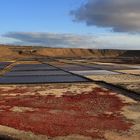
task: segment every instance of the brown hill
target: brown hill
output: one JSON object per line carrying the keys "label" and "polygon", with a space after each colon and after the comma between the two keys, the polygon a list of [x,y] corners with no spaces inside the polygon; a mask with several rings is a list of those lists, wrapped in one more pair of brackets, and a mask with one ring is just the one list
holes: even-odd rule
{"label": "brown hill", "polygon": [[124,53],[122,51],[108,50],[101,50],[85,49],[81,49],[77,48],[79,49],[74,48],[76,49],[72,48],[62,48],[64,49],[60,48],[42,48],[44,49],[40,49],[36,52],[40,55],[55,57],[108,57],[106,56],[111,57],[116,57]]}
{"label": "brown hill", "polygon": [[21,57],[18,53],[13,51],[9,46],[4,45],[0,45],[0,60],[3,59],[15,59]]}
{"label": "brown hill", "polygon": [[70,48],[53,48],[37,47],[27,46],[29,47],[21,46],[16,46],[0,45],[0,58],[10,59],[14,59],[28,57],[32,55],[40,56],[57,57],[98,57],[96,58],[101,57],[140,57],[140,50],[134,51],[128,50],[106,50],[88,49]]}

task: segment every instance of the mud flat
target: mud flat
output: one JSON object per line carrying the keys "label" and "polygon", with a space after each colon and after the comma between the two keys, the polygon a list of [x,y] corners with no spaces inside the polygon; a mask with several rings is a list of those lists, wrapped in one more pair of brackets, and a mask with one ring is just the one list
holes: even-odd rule
{"label": "mud flat", "polygon": [[104,81],[113,83],[117,83],[132,82],[140,82],[140,76],[131,75],[125,74],[118,74],[116,75],[94,75],[88,76],[89,78],[99,81]]}
{"label": "mud flat", "polygon": [[118,72],[120,72],[128,74],[140,75],[140,70],[138,69],[139,70],[134,69],[136,70],[118,70]]}
{"label": "mud flat", "polygon": [[135,92],[139,94],[140,94],[140,82],[133,82],[129,83],[124,83],[116,84],[124,88]]}
{"label": "mud flat", "polygon": [[87,76],[87,77],[92,79],[96,81],[104,81],[108,83],[115,84],[113,85],[118,85],[124,88],[135,92],[140,93],[140,85],[139,87],[140,83],[140,76],[125,74],[118,74],[116,75],[93,75]]}

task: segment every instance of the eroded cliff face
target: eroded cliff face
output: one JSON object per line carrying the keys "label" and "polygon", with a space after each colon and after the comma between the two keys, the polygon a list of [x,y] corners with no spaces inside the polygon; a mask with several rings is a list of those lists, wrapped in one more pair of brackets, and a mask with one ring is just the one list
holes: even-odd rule
{"label": "eroded cliff face", "polygon": [[66,49],[62,48],[64,49],[58,48],[57,49],[51,48],[46,48],[48,49],[42,48],[44,49],[39,49],[37,53],[40,55],[48,56],[57,57],[116,57],[123,54],[124,52],[125,51],[109,50],[100,50],[84,49],[69,49],[71,48]]}
{"label": "eroded cliff face", "polygon": [[96,58],[101,57],[140,57],[140,50],[132,51],[134,50],[110,50],[112,49],[105,50],[89,49],[69,48],[65,49],[67,48],[43,48],[41,49],[42,48],[38,49],[37,54],[45,56],[58,57],[98,57]]}
{"label": "eroded cliff face", "polygon": [[14,46],[0,45],[0,58],[19,58],[26,57],[30,55],[46,56],[51,57],[98,57],[96,58],[101,57],[140,57],[140,50],[136,51],[116,50],[106,50],[88,49],[70,48],[52,48],[38,47],[34,47],[28,46],[30,47],[18,46]]}

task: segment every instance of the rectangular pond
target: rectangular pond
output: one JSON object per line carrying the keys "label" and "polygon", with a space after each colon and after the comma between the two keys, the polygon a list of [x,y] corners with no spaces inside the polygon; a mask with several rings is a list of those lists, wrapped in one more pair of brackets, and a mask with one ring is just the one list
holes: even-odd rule
{"label": "rectangular pond", "polygon": [[57,76],[22,76],[8,77],[4,76],[6,77],[1,77],[0,80],[0,84],[33,84],[48,83],[56,83],[69,82],[67,83],[72,82],[85,82],[90,81],[85,78],[79,77],[81,76],[71,75],[59,75]]}
{"label": "rectangular pond", "polygon": [[81,75],[85,76],[83,75],[109,75],[114,74],[112,75],[116,74],[120,74],[119,73],[105,70],[91,70],[93,71],[89,70],[91,71],[69,71],[75,74]]}
{"label": "rectangular pond", "polygon": [[5,76],[38,76],[45,75],[43,76],[50,75],[57,75],[55,76],[60,75],[69,75],[69,73],[64,71],[58,70],[52,70],[54,71],[48,70],[44,71],[42,70],[43,71],[39,70],[37,71],[12,71],[5,74]]}

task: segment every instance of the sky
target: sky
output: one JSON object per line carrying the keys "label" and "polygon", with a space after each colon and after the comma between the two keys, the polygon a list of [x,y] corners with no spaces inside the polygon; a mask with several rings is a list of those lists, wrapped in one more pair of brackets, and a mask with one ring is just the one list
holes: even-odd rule
{"label": "sky", "polygon": [[28,45],[45,46],[53,47],[76,48],[115,49],[131,49],[140,50],[140,1],[138,0],[88,0],[0,0],[0,43],[3,44]]}

